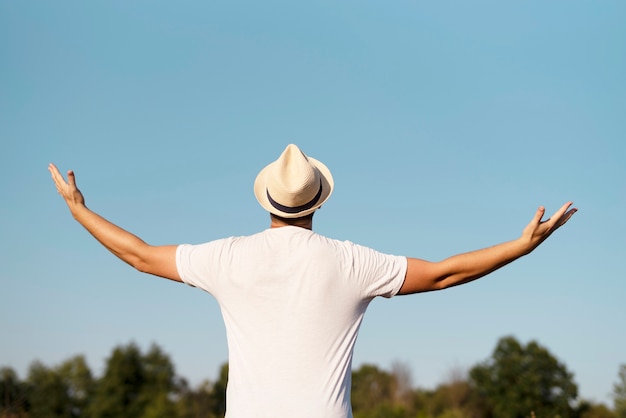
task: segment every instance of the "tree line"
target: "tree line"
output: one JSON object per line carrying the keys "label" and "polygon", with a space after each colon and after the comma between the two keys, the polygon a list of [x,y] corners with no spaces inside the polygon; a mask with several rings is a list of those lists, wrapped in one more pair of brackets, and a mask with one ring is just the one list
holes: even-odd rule
{"label": "tree line", "polygon": [[[364,365],[352,372],[352,404],[355,418],[613,418],[626,418],[626,363],[620,367],[614,389],[614,406],[610,407],[581,399],[572,373],[545,348],[533,341],[524,345],[510,335],[499,340],[490,358],[474,366],[466,373],[458,372],[433,390],[412,387],[410,369],[402,364],[394,364],[391,370],[384,370],[375,365]],[[171,360],[156,343],[143,353],[135,343],[115,347],[106,362],[104,373],[98,378],[94,376],[82,355],[77,355],[51,368],[36,360],[30,365],[26,378],[22,381],[11,367],[0,367],[0,418],[215,418],[224,416],[228,365],[222,365],[215,381],[206,381],[192,388],[186,379],[177,375]]]}

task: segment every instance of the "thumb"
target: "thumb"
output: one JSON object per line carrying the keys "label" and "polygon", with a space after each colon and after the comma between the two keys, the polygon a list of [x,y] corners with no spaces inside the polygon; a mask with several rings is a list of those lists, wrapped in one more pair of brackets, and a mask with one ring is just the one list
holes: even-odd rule
{"label": "thumb", "polygon": [[76,188],[76,184],[75,175],[72,169],[67,172],[68,183],[71,187]]}

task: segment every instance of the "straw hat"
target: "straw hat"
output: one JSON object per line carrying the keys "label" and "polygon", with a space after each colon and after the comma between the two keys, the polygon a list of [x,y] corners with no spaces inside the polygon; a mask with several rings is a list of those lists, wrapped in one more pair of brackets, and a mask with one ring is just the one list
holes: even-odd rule
{"label": "straw hat", "polygon": [[271,213],[284,218],[295,218],[305,216],[315,211],[325,202],[331,194],[334,186],[334,182],[330,171],[323,163],[305,155],[295,144],[289,144],[277,160],[264,167],[257,176],[254,185],[254,193],[261,206]]}

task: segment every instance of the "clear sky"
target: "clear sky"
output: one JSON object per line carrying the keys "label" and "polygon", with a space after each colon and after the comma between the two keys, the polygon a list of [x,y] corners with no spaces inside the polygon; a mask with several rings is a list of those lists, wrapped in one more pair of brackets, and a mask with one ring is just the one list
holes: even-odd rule
{"label": "clear sky", "polygon": [[354,366],[372,362],[388,370],[395,361],[410,366],[415,387],[431,388],[447,379],[453,369],[466,369],[489,357],[499,338],[511,334],[524,343],[537,339],[573,372],[582,397],[608,403],[620,364],[626,363],[626,220],[626,2],[606,1],[294,1],[28,1],[0,0],[0,365],[12,366],[24,379],[29,363],[36,359],[52,366],[75,354],[85,354],[93,371],[99,375],[113,347],[133,341],[146,348],[155,341],[172,357],[178,373],[194,383],[215,378],[220,364],[227,360],[225,334],[216,300],[200,290],[138,273],[110,255],[72,219],[50,180],[46,164],[55,162],[63,172],[73,168],[89,207],[153,244],[199,243],[227,236],[253,233],[268,227],[268,218],[253,197],[252,184],[257,172],[292,142],[330,167],[336,180],[335,193],[315,218],[314,228],[322,234],[367,245],[385,252],[436,260],[517,237],[540,204],[550,213],[571,199],[580,212],[534,253],[478,282],[436,293],[373,301],[357,342]]}

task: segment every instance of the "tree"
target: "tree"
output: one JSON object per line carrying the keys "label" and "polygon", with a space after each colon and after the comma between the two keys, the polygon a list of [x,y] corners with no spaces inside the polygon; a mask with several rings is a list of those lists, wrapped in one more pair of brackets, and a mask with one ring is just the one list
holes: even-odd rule
{"label": "tree", "polygon": [[26,390],[24,385],[19,379],[17,375],[13,369],[8,367],[0,368],[0,418],[18,418],[25,417],[28,407]]}
{"label": "tree", "polygon": [[616,414],[604,405],[605,404],[590,402],[590,401],[582,400],[578,406],[578,418],[616,418]]}
{"label": "tree", "polygon": [[25,416],[36,417],[64,417],[71,418],[83,416],[83,411],[88,402],[93,382],[90,370],[82,356],[77,356],[67,360],[57,367],[49,368],[37,360],[30,364],[27,381],[23,383],[18,381],[14,373],[9,369],[3,369],[1,387],[5,389],[2,394],[3,403],[8,407],[0,409],[5,413],[1,417]]}
{"label": "tree", "polygon": [[28,376],[29,395],[28,396],[30,405],[29,412],[29,416],[39,417],[72,418],[71,400],[68,388],[60,375],[56,370],[49,368],[39,361],[34,361],[30,366]]}
{"label": "tree", "polygon": [[365,365],[352,373],[352,386],[351,399],[355,418],[402,418],[415,415],[409,415],[408,406],[413,401],[408,398],[407,386],[410,382],[410,374],[404,365],[395,364],[395,374],[384,371],[373,365]]}
{"label": "tree", "polygon": [[434,390],[416,389],[413,394],[414,404],[413,409],[416,413],[410,417],[414,418],[417,414],[417,418],[481,418],[485,417],[485,407],[477,399],[475,391],[470,385],[466,371],[457,367],[450,370],[445,381],[437,386]]}
{"label": "tree", "polygon": [[472,402],[473,391],[465,377],[459,374],[453,374],[447,382],[439,385],[431,395],[429,401],[429,409],[434,416],[441,417],[452,417],[459,416],[464,418],[475,417],[482,417],[482,410],[477,413],[473,412],[475,408]]}
{"label": "tree", "polygon": [[382,403],[390,403],[393,399],[393,378],[391,374],[381,370],[376,365],[364,365],[352,373],[352,390],[351,395],[353,410],[355,414],[361,411],[370,411]]}
{"label": "tree", "polygon": [[138,347],[132,343],[125,347],[116,347],[107,361],[104,375],[99,379],[89,411],[89,415],[95,418],[111,418],[123,416],[130,418],[140,417],[145,405],[139,404],[139,393],[144,381],[144,376],[141,363],[141,354]]}
{"label": "tree", "polygon": [[175,408],[173,399],[179,390],[175,377],[174,367],[169,358],[157,345],[153,345],[147,354],[143,355],[137,346],[132,343],[125,346],[116,347],[107,362],[105,373],[97,384],[92,401],[89,407],[89,416],[95,418],[108,418],[123,417],[128,418],[169,417],[173,416]]}
{"label": "tree", "polygon": [[619,380],[614,386],[613,399],[614,397],[614,407],[617,418],[626,418],[626,364],[621,364],[618,374]]}
{"label": "tree", "polygon": [[414,402],[414,394],[412,376],[411,367],[407,364],[396,360],[392,365],[391,373],[394,380],[394,386],[393,397],[395,403],[407,407],[412,407]]}
{"label": "tree", "polygon": [[207,380],[203,381],[196,389],[191,389],[184,378],[181,383],[181,395],[178,400],[177,405],[177,416],[181,418],[193,418],[198,417],[209,418],[213,418],[214,403],[212,396],[212,384]]}
{"label": "tree", "polygon": [[84,416],[84,412],[91,399],[93,392],[95,381],[83,355],[77,355],[65,361],[55,369],[66,389],[67,397],[69,401],[69,408],[72,417],[79,417]]}
{"label": "tree", "polygon": [[176,409],[173,399],[180,391],[180,381],[176,378],[174,365],[169,358],[157,345],[153,344],[148,351],[142,358],[142,363],[144,378],[144,383],[141,392],[142,401],[147,405],[141,418],[162,418],[174,417]]}
{"label": "tree", "polygon": [[500,339],[494,351],[491,359],[474,367],[470,372],[470,383],[488,407],[488,416],[495,417],[520,418],[527,417],[533,413],[538,417],[556,417],[565,418],[575,416],[573,404],[577,396],[577,387],[573,380],[573,375],[547,350],[534,341],[529,342],[526,346],[521,345],[515,338],[510,336]]}
{"label": "tree", "polygon": [[207,418],[223,418],[226,410],[226,391],[229,367],[227,362],[220,366],[218,378],[216,382],[212,383],[207,380],[203,382],[195,389],[190,389],[184,379],[181,385],[181,395],[178,401],[177,408],[179,418],[194,418],[198,417]]}
{"label": "tree", "polygon": [[214,407],[212,413],[217,417],[225,416],[224,415],[226,411],[226,392],[228,380],[229,368],[228,363],[224,363],[221,367],[218,379],[213,386],[212,393],[213,403]]}

